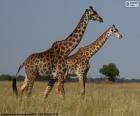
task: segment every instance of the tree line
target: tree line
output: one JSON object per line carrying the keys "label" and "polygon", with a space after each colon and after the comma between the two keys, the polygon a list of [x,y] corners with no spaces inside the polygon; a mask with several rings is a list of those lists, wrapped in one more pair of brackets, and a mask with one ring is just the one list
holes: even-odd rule
{"label": "tree line", "polygon": [[[91,82],[95,83],[99,83],[106,82],[108,79],[105,77],[98,77],[96,78],[88,77],[86,81],[90,83]],[[119,78],[115,78],[115,81],[113,82],[120,83],[125,83],[136,82],[140,82],[140,79],[131,79]],[[12,81],[13,77],[14,78],[16,77],[8,74],[3,74],[1,75],[0,76],[0,81]],[[66,78],[66,82],[78,82],[78,78],[71,77],[67,79]],[[48,81],[48,78],[43,77],[39,77],[38,79],[37,77],[37,81],[43,81],[41,82],[45,81]],[[19,81],[23,81],[24,80],[24,76],[20,75],[19,75],[17,79]]]}
{"label": "tree line", "polygon": [[[120,73],[119,75],[119,70],[116,65],[117,64],[111,63],[107,64],[106,64],[102,66],[99,70],[99,73],[103,74],[102,75],[102,77],[95,78],[89,77],[87,78],[87,82],[95,82],[97,83],[109,81],[110,82],[119,82],[117,83],[122,82],[140,82],[140,80],[138,79],[133,79],[117,78],[118,76],[119,78]],[[14,77],[15,79],[15,76],[7,74],[4,74],[0,75],[0,81],[11,81]],[[78,80],[78,78],[68,77],[70,78],[68,78],[64,81],[69,82],[77,82]],[[36,79],[38,81],[48,81],[48,78],[42,76]],[[17,79],[19,81],[20,81],[24,80],[24,76],[20,75],[19,75]]]}

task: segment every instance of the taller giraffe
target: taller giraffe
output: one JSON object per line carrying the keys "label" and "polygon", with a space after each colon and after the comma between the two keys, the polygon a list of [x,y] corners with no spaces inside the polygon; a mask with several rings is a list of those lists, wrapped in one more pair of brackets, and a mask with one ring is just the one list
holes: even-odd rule
{"label": "taller giraffe", "polygon": [[81,86],[81,94],[84,95],[85,93],[85,84],[87,73],[90,67],[89,61],[94,54],[97,53],[108,39],[111,35],[112,36],[119,38],[122,38],[122,35],[115,26],[114,24],[113,26],[107,29],[97,40],[86,46],[79,49],[76,53],[72,55],[67,58],[68,72],[68,74],[76,75],[78,78],[80,82]]}
{"label": "taller giraffe", "polygon": [[[94,7],[90,6],[89,9],[86,9],[77,26],[71,34],[64,40],[59,41],[55,42],[54,43],[51,48],[46,51],[39,53],[31,54],[23,63],[19,68],[17,74],[24,65],[25,67],[25,79],[21,87],[17,87],[21,90],[22,93],[25,89],[27,95],[30,95],[35,79],[39,76],[37,75],[42,75],[42,74],[49,77],[49,79],[50,79],[47,87],[44,93],[44,98],[46,98],[52,89],[57,78],[58,82],[58,90],[60,90],[60,94],[63,95],[64,95],[64,80],[66,76],[66,68],[67,68],[65,59],[73,50],[79,43],[80,42],[88,24],[89,20],[94,20],[99,22],[103,22],[103,20],[93,8]],[[18,94],[16,84],[16,79],[13,79],[13,87],[14,93]]]}

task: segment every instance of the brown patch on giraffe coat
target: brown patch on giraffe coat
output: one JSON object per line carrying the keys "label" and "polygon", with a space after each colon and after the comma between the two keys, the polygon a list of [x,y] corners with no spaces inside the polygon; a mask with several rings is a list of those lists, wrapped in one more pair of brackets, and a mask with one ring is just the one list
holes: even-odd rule
{"label": "brown patch on giraffe coat", "polygon": [[75,43],[77,41],[74,39],[72,39],[72,42]]}
{"label": "brown patch on giraffe coat", "polygon": [[84,26],[83,28],[85,31],[86,27],[86,26]]}
{"label": "brown patch on giraffe coat", "polygon": [[82,30],[82,34],[84,34],[84,32],[86,31]]}
{"label": "brown patch on giraffe coat", "polygon": [[79,34],[80,39],[83,35],[84,34]]}
{"label": "brown patch on giraffe coat", "polygon": [[39,64],[37,63],[39,63],[39,59],[37,58],[36,57],[35,63]]}
{"label": "brown patch on giraffe coat", "polygon": [[60,48],[58,48],[57,50],[56,48],[56,53],[60,54],[58,53],[60,53]]}
{"label": "brown patch on giraffe coat", "polygon": [[89,56],[89,52],[87,50],[86,55]]}
{"label": "brown patch on giraffe coat", "polygon": [[69,46],[70,48],[73,44],[71,41],[69,44]]}
{"label": "brown patch on giraffe coat", "polygon": [[46,62],[43,66],[43,68],[46,68],[47,66]]}
{"label": "brown patch on giraffe coat", "polygon": [[33,69],[35,67],[32,65],[30,65],[30,68]]}
{"label": "brown patch on giraffe coat", "polygon": [[62,52],[60,53],[61,57],[66,53],[64,51],[60,51]]}
{"label": "brown patch on giraffe coat", "polygon": [[62,56],[58,56],[56,60],[61,59],[62,59]]}
{"label": "brown patch on giraffe coat", "polygon": [[60,49],[64,51],[65,50],[65,46],[63,44],[63,47],[62,45]]}
{"label": "brown patch on giraffe coat", "polygon": [[50,56],[53,60],[53,57],[55,57],[55,54],[50,54]]}
{"label": "brown patch on giraffe coat", "polygon": [[75,38],[78,38],[78,34],[76,32],[74,35]]}

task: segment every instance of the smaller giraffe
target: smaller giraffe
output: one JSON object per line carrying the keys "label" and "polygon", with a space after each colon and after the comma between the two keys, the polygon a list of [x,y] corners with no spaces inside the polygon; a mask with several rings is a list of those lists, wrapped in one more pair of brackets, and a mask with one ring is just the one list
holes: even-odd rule
{"label": "smaller giraffe", "polygon": [[92,56],[100,50],[100,49],[108,39],[111,35],[112,36],[119,38],[122,38],[122,35],[115,26],[114,24],[113,26],[107,29],[97,40],[90,44],[86,46],[79,49],[76,53],[72,55],[67,58],[68,72],[69,75],[76,75],[78,77],[81,87],[81,94],[84,95],[85,93],[85,84],[87,73],[90,67],[89,61]]}

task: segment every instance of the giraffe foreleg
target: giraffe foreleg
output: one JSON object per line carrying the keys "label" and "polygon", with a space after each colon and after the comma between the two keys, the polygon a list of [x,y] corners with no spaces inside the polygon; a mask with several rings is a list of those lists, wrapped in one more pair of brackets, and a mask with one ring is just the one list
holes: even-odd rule
{"label": "giraffe foreleg", "polygon": [[65,72],[61,71],[63,72],[58,72],[56,78],[57,76],[58,82],[57,87],[57,91],[60,95],[60,96],[64,97],[65,96],[64,83],[64,79],[65,81],[67,74],[66,76],[66,72]]}
{"label": "giraffe foreleg", "polygon": [[56,79],[58,80],[57,89],[57,90],[61,97],[62,95],[63,99],[65,95],[64,85],[64,81],[67,77],[67,68],[66,61],[67,60],[63,59],[61,60],[60,60],[56,68]]}
{"label": "giraffe foreleg", "polygon": [[80,85],[80,90],[81,88],[80,93],[81,95],[85,95],[85,88],[87,76],[88,71],[90,67],[91,66],[87,65],[83,67],[79,73],[78,75],[77,73]]}
{"label": "giraffe foreleg", "polygon": [[84,75],[79,75],[78,77],[80,85],[80,93],[81,95],[85,95],[85,80]]}
{"label": "giraffe foreleg", "polygon": [[57,86],[57,90],[58,94],[62,95],[63,97],[64,91],[64,82],[60,80],[58,80]]}
{"label": "giraffe foreleg", "polygon": [[64,81],[58,81],[57,87],[57,91],[59,95],[60,94],[63,98],[65,96],[64,83]]}
{"label": "giraffe foreleg", "polygon": [[50,79],[48,83],[48,85],[44,92],[44,99],[46,99],[50,93],[56,81],[56,79]]}

